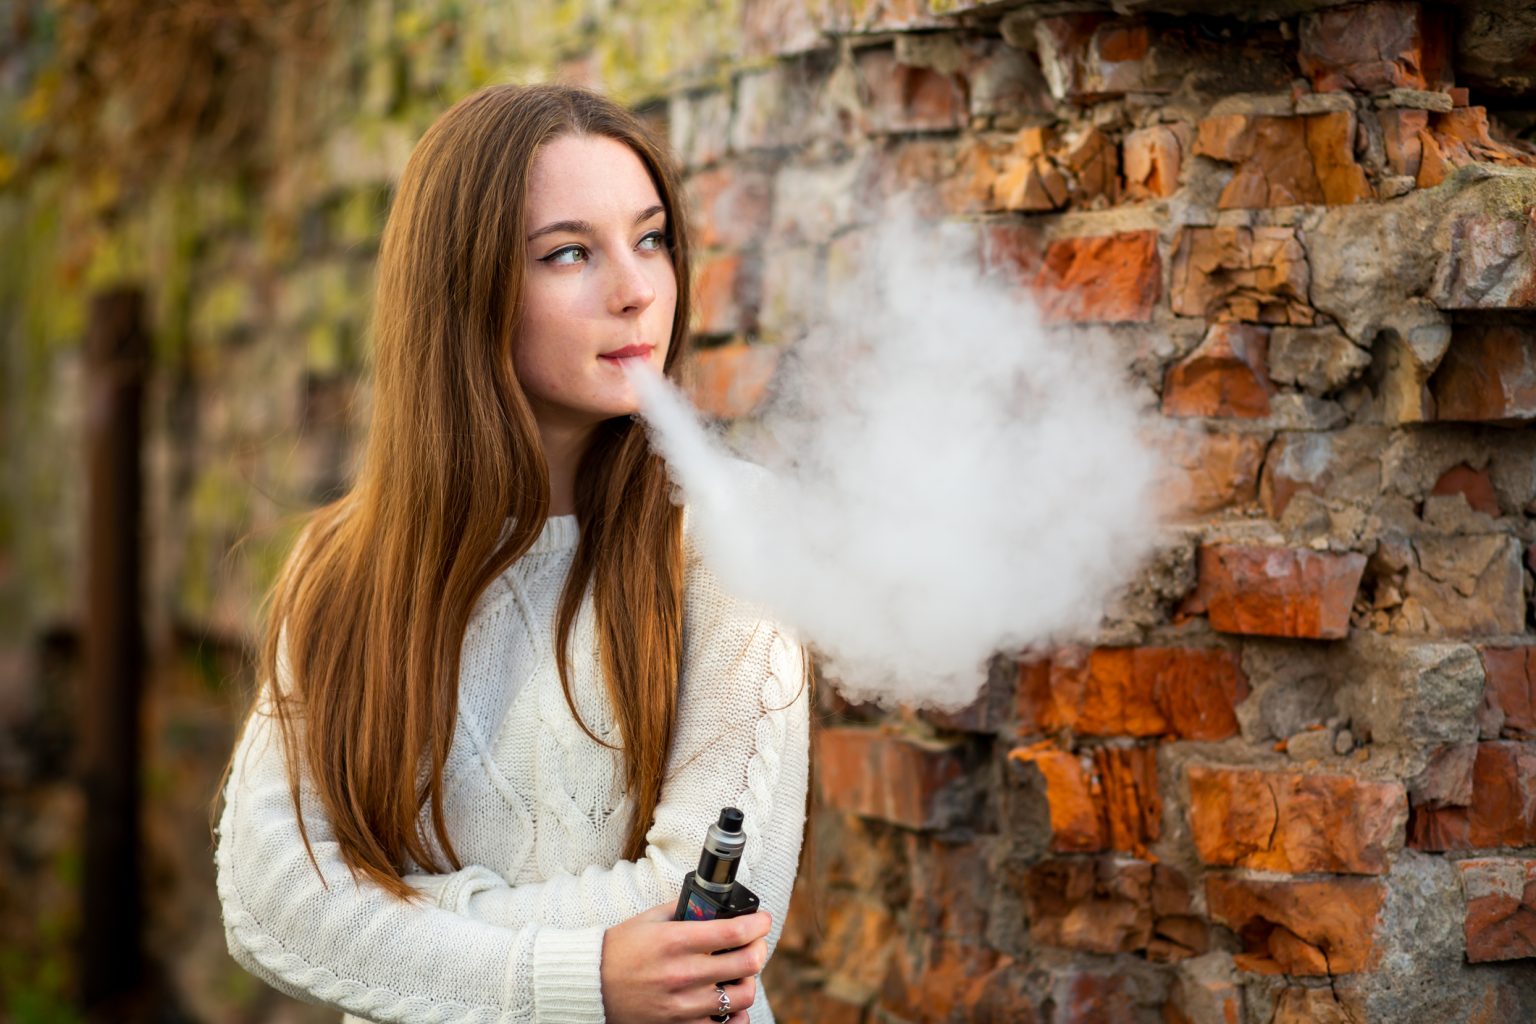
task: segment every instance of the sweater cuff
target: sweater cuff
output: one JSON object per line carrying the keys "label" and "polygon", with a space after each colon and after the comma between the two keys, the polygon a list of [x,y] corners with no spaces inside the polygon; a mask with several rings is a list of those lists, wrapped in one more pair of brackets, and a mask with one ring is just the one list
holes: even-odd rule
{"label": "sweater cuff", "polygon": [[601,1024],[605,1021],[601,984],[601,958],[605,929],[600,927],[577,929],[540,928],[535,936],[532,957],[535,1018],[543,1024]]}

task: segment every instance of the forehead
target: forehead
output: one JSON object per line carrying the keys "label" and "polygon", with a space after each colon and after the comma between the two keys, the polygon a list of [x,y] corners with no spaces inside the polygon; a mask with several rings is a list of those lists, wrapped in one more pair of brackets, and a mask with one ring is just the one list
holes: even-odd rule
{"label": "forehead", "polygon": [[604,136],[565,135],[544,144],[535,154],[529,181],[529,225],[535,228],[550,220],[579,219],[599,223],[605,220],[618,220],[627,228],[638,211],[662,201],[640,157],[624,143]]}

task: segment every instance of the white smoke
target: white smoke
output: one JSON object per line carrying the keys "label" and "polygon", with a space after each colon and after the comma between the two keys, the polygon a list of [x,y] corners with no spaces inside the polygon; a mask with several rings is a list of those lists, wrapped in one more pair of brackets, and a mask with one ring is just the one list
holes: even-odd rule
{"label": "white smoke", "polygon": [[786,353],[758,428],[738,446],[740,455],[770,471],[744,473],[718,433],[703,427],[687,402],[651,369],[631,369],[652,438],[687,501],[703,555],[731,591],[764,605],[814,645],[824,675],[849,699],[959,707],[975,698],[991,655],[1094,630],[1107,597],[1136,570],[1157,528],[1151,495],[1154,461],[1139,437],[1137,404],[1114,359],[1082,339],[1047,333],[1017,284],[983,279],[974,247],[903,212],[886,216],[862,253],[859,273],[829,297],[826,317]]}

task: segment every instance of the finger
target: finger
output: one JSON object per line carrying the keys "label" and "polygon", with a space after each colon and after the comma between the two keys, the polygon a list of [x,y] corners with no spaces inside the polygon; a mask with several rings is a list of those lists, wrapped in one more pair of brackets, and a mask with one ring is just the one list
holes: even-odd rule
{"label": "finger", "polygon": [[760,939],[741,948],[715,955],[695,956],[690,964],[690,970],[700,982],[712,984],[728,980],[732,981],[753,977],[762,969],[767,959],[767,944]]}
{"label": "finger", "polygon": [[743,946],[767,935],[771,924],[771,917],[762,911],[738,918],[699,922],[682,922],[678,924],[686,931],[680,934],[681,949],[692,952],[707,953]]}
{"label": "finger", "polygon": [[739,992],[740,986],[724,986],[726,1001],[721,1001],[721,987],[710,985],[699,989],[689,1001],[692,1006],[696,1007],[701,1019],[713,1021],[719,1016],[722,1006],[727,1006],[731,1022],[740,1021],[745,1023],[748,1019],[747,1009],[753,1000],[747,999]]}
{"label": "finger", "polygon": [[637,917],[648,921],[671,921],[676,910],[676,902],[668,902],[659,904],[640,913]]}
{"label": "finger", "polygon": [[733,1010],[745,1010],[754,1004],[757,991],[757,984],[754,976],[746,976],[735,983],[726,985],[725,989],[730,998]]}

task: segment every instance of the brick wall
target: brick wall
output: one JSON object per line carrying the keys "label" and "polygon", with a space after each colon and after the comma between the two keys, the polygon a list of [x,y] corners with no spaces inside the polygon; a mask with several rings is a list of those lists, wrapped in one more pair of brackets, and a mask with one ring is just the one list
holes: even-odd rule
{"label": "brick wall", "polygon": [[75,926],[62,892],[79,798],[58,754],[69,747],[71,631],[79,607],[78,460],[78,345],[86,296],[121,279],[148,283],[157,345],[150,449],[151,555],[151,929],[178,999],[199,1016],[286,1014],[223,960],[199,811],[228,740],[255,601],[290,535],[282,519],[344,486],[360,419],[349,399],[362,368],[373,255],[390,188],[416,135],[454,97],[487,81],[552,74],[610,89],[664,129],[684,166],[699,227],[696,400],[716,417],[749,422],[782,353],[812,320],[884,197],[917,188],[931,216],[976,233],[983,270],[1015,278],[1059,330],[1103,332],[1160,413],[1168,523],[1156,556],[1110,612],[1101,634],[1019,664],[999,661],[979,702],[959,714],[887,713],[825,697],[812,866],[768,979],[781,1020],[1223,1023],[1522,1021],[1536,1012],[1536,667],[1530,639],[1536,464],[1536,23],[1520,4],[1486,0],[1441,10],[1408,3],[1119,4],[912,2],[569,3],[490,6],[375,0],[323,20],[317,50],[269,56],[271,110],[254,145],[190,175],[130,179],[110,162],[28,163],[62,95],[57,34],[36,29],[3,54],[18,93],[5,101],[0,222],[17,243],[6,264],[6,444],[0,592],[10,613],[1,640],[7,791],[27,828],[6,829],[7,874],[41,879],[12,906],[48,905],[55,952]]}

